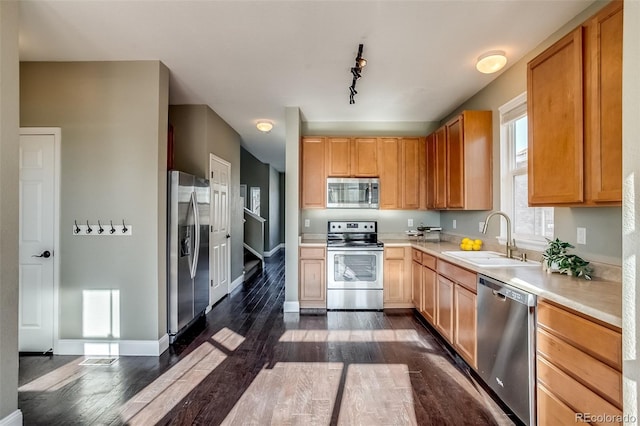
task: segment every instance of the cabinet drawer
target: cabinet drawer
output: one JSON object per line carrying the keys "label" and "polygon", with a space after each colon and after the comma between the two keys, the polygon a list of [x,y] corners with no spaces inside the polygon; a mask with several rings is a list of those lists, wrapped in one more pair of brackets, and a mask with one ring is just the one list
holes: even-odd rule
{"label": "cabinet drawer", "polygon": [[390,247],[384,249],[384,253],[385,259],[404,259],[405,249],[404,247]]}
{"label": "cabinet drawer", "polygon": [[320,247],[300,247],[300,259],[325,259],[325,249]]}
{"label": "cabinet drawer", "polygon": [[436,270],[436,257],[433,256],[426,253],[422,253],[422,264],[427,267],[433,270]]}
{"label": "cabinet drawer", "polygon": [[442,275],[446,276],[467,288],[476,294],[477,278],[475,273],[459,267],[445,261],[440,260],[437,264],[437,271]]}
{"label": "cabinet drawer", "polygon": [[610,329],[553,305],[540,301],[538,305],[537,319],[538,325],[547,329],[550,333],[559,337],[607,364],[621,372],[622,353],[621,333]]}
{"label": "cabinet drawer", "polygon": [[576,413],[570,408],[566,406],[563,402],[559,400],[547,389],[538,383],[537,390],[537,424],[541,426],[576,425]]}
{"label": "cabinet drawer", "polygon": [[420,250],[414,249],[412,249],[412,260],[413,260],[419,263],[422,263],[422,254],[423,254]]}
{"label": "cabinet drawer", "polygon": [[549,390],[568,406],[577,413],[589,413],[595,416],[622,416],[622,411],[603,399],[588,388],[573,379],[543,357],[537,357],[537,368],[538,382]]}
{"label": "cabinet drawer", "polygon": [[537,334],[537,348],[538,354],[550,360],[561,369],[582,382],[592,389],[601,396],[621,409],[622,401],[621,373],[608,366],[602,362],[590,356],[562,340],[550,334],[543,329],[538,329]]}

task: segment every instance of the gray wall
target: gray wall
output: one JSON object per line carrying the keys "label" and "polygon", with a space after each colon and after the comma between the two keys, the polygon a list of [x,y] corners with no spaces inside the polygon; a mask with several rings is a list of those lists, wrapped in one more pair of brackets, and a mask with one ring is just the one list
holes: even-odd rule
{"label": "gray wall", "polygon": [[[82,291],[89,289],[120,289],[121,340],[156,340],[166,333],[166,261],[165,254],[166,214],[166,156],[168,80],[168,69],[158,61],[134,62],[90,62],[22,63],[20,69],[20,126],[31,127],[62,127],[61,164],[61,225],[60,339],[82,339]],[[119,238],[93,238],[72,236],[73,220],[95,222],[99,219],[103,222],[124,220],[132,226],[133,236]]]}
{"label": "gray wall", "polygon": [[243,269],[243,207],[240,202],[240,135],[233,129],[209,107],[205,105],[170,105],[169,110],[169,120],[174,128],[174,140],[175,146],[174,153],[175,169],[203,177],[207,177],[209,170],[209,154],[211,153],[231,164],[231,175],[229,192],[231,240],[231,281],[241,276]]}
{"label": "gray wall", "polygon": [[280,227],[279,236],[279,242],[284,244],[285,240],[285,202],[286,198],[285,187],[286,179],[285,173],[279,172],[279,188],[281,196],[280,199],[279,206],[281,214],[279,216],[279,229]]}
{"label": "gray wall", "polygon": [[18,276],[18,155],[19,141],[18,131],[19,123],[18,106],[19,102],[18,15],[19,15],[17,2],[1,1],[0,6],[0,83],[0,178],[0,424],[11,414],[14,422],[21,421],[17,412],[18,406]]}
{"label": "gray wall", "polygon": [[[555,208],[554,218],[555,222],[556,236],[571,243],[577,248],[573,251],[586,259],[620,265],[622,253],[622,217],[620,208]],[[493,177],[494,210],[500,209],[500,129],[498,108],[516,96],[526,91],[527,62],[577,26],[604,6],[607,2],[598,1],[581,13],[507,70],[490,84],[452,112],[443,122],[464,109],[489,109],[493,111],[493,162],[494,166]],[[481,236],[477,225],[486,218],[488,212],[443,212],[441,219],[442,226],[447,231],[468,236]],[[587,245],[576,245],[576,226],[586,227],[587,231]],[[499,221],[491,222],[486,238],[493,238],[499,234]],[[452,220],[457,221],[457,229],[452,229]]]}
{"label": "gray wall", "polygon": [[269,210],[268,229],[269,229],[267,241],[265,244],[265,250],[269,251],[273,249],[281,243],[280,238],[280,214],[281,216],[280,203],[281,194],[280,192],[279,177],[280,173],[276,169],[269,165]]}
{"label": "gray wall", "polygon": [[640,271],[640,211],[635,200],[640,198],[640,119],[640,80],[637,73],[640,68],[640,1],[626,1],[624,8],[623,79],[623,174],[624,178],[623,223],[623,301],[622,305],[623,355],[623,406],[625,415],[638,416],[640,392],[639,386],[640,378],[640,360],[637,356],[640,352],[639,336],[640,312],[639,306],[640,296],[638,289],[638,271]]}
{"label": "gray wall", "polygon": [[[247,197],[250,197],[250,193],[251,187],[259,187],[261,192],[261,207],[260,216],[266,219],[264,241],[264,251],[270,251],[284,241],[281,238],[281,202],[280,173],[270,165],[263,163],[245,149],[241,147],[241,162],[240,183],[247,185]],[[250,208],[250,201],[247,201],[247,208]]]}
{"label": "gray wall", "polygon": [[285,244],[287,248],[285,255],[285,295],[284,312],[299,312],[298,283],[298,256],[299,218],[299,150],[301,131],[301,124],[300,109],[296,107],[285,107],[285,125],[286,129],[285,144],[285,190],[287,194],[285,204]]}
{"label": "gray wall", "polygon": [[[300,225],[302,234],[327,234],[327,220],[376,220],[378,223],[378,233],[403,233],[410,229],[415,230],[418,225],[423,224],[426,226],[440,226],[440,212],[434,211],[402,210],[381,210],[359,209],[302,209],[300,215]],[[413,219],[413,227],[408,227],[408,219]],[[305,227],[305,220],[309,220],[309,227]]]}

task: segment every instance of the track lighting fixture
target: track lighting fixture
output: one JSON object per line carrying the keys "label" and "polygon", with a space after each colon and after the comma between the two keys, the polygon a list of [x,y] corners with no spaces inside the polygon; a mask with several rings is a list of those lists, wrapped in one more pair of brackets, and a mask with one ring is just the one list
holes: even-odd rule
{"label": "track lighting fixture", "polygon": [[355,59],[355,66],[351,68],[351,72],[353,76],[352,85],[348,88],[350,89],[349,102],[351,104],[355,104],[354,96],[358,92],[355,90],[356,82],[362,76],[361,72],[363,67],[366,66],[367,62],[362,56],[363,44],[359,44],[358,53]]}

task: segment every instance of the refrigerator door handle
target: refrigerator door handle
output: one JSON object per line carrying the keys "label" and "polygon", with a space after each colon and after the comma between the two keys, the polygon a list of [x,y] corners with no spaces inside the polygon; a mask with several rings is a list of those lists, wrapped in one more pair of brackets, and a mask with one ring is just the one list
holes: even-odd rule
{"label": "refrigerator door handle", "polygon": [[192,259],[192,263],[190,273],[192,279],[196,276],[198,260],[199,255],[200,237],[200,226],[198,206],[195,190],[191,194],[191,200],[194,216],[194,227],[195,241]]}

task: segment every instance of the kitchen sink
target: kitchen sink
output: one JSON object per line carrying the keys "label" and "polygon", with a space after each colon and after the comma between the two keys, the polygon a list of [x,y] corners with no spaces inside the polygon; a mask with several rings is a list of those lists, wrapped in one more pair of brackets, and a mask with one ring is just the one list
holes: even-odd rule
{"label": "kitchen sink", "polygon": [[524,262],[518,259],[508,258],[503,254],[501,253],[489,251],[444,251],[442,254],[448,255],[472,264],[479,267],[523,267],[540,266],[539,262],[528,260]]}

